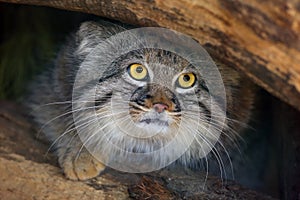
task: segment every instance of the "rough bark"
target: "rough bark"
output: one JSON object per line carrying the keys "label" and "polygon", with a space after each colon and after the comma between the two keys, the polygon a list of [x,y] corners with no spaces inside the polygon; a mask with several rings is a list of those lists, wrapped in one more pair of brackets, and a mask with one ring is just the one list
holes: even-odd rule
{"label": "rough bark", "polygon": [[197,1],[187,0],[142,0],[138,1],[100,0],[51,0],[47,1],[39,0],[0,0],[6,2],[39,5],[49,6],[57,8],[84,12],[119,20],[123,22],[144,26],[160,26],[170,28],[187,34],[198,40],[211,54],[215,58],[226,64],[232,65],[246,74],[255,82],[277,97],[300,110],[300,11],[300,3],[296,0],[266,0],[262,2],[259,0],[245,1],[237,0],[201,0]]}
{"label": "rough bark", "polygon": [[219,179],[214,177],[208,177],[205,183],[206,173],[194,172],[180,169],[164,170],[155,173],[139,174],[131,174],[119,172],[109,169],[97,178],[83,182],[67,180],[63,175],[58,167],[54,157],[49,154],[45,156],[49,145],[45,144],[33,137],[36,132],[23,114],[18,111],[25,110],[12,103],[4,102],[0,102],[0,199],[25,199],[72,199],[76,200],[95,199],[194,199],[273,199],[245,188],[233,182],[223,182]]}

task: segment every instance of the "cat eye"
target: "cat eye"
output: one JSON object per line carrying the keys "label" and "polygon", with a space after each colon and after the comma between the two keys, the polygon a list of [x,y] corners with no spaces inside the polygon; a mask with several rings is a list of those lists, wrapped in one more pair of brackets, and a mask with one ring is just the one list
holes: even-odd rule
{"label": "cat eye", "polygon": [[134,63],[136,64],[131,64],[128,68],[128,72],[129,74],[133,79],[141,81],[146,79],[147,78],[148,72],[145,66],[141,65],[142,64],[138,64]]}
{"label": "cat eye", "polygon": [[194,86],[195,82],[196,82],[196,78],[194,74],[192,73],[184,73],[182,74],[178,77],[177,82],[178,86],[185,89],[190,88],[193,86]]}

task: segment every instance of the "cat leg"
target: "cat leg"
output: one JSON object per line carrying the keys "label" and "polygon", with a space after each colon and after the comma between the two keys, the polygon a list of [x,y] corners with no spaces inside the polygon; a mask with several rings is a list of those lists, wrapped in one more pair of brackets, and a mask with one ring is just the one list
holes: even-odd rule
{"label": "cat leg", "polygon": [[63,147],[58,150],[59,163],[63,170],[65,175],[68,179],[75,180],[85,180],[93,178],[97,176],[105,169],[105,165],[98,160],[92,155],[89,153],[87,149],[77,145],[77,148],[74,148],[74,146],[64,149]]}

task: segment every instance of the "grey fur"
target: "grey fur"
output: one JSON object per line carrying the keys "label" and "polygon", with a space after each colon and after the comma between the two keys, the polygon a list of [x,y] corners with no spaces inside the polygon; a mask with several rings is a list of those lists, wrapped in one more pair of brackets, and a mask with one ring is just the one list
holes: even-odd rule
{"label": "grey fur", "polygon": [[[121,27],[108,23],[85,22],[80,27],[78,31],[70,37],[68,41],[59,54],[53,69],[42,74],[31,86],[27,104],[30,108],[35,120],[47,137],[55,149],[59,163],[66,173],[66,169],[70,164],[72,168],[76,168],[75,161],[81,154],[89,154],[79,137],[74,123],[72,107],[72,93],[75,79],[79,68],[90,52],[98,45],[108,37],[123,30]],[[169,54],[159,57],[162,52],[150,49],[144,49],[125,55],[117,61],[110,63],[110,68],[100,70],[103,76],[99,77],[86,66],[86,80],[95,80],[94,75],[98,81],[96,89],[96,102],[101,119],[99,123],[104,127],[105,136],[96,134],[100,125],[83,126],[90,120],[89,111],[81,115],[82,123],[81,131],[87,132],[86,145],[94,146],[94,150],[99,152],[100,157],[107,161],[111,159],[112,155],[121,154],[122,152],[111,150],[111,147],[104,142],[104,138],[112,141],[129,151],[145,152],[154,150],[157,146],[170,140],[171,134],[165,136],[161,135],[154,137],[152,141],[145,141],[121,135],[114,126],[109,125],[112,119],[111,117],[101,118],[109,107],[109,99],[113,98],[120,99],[127,95],[131,96],[136,83],[132,81],[126,72],[126,67],[131,63],[141,63],[148,66],[151,70],[154,83],[166,86],[165,91],[171,90],[174,76],[182,71],[184,66],[188,66],[187,61],[173,54]],[[232,146],[232,142],[237,142],[242,124],[247,122],[249,117],[252,103],[252,92],[248,92],[244,98],[238,98],[243,90],[239,88],[242,82],[238,74],[230,68],[219,66],[226,90],[228,105],[226,126],[220,140],[208,158],[217,156],[216,165],[223,165],[220,161],[224,158],[230,161],[227,154]],[[205,127],[209,125],[210,108],[211,98],[204,82],[199,81],[195,87],[197,97],[203,101],[197,102],[187,93],[181,94],[178,103],[185,109],[190,111],[190,115],[197,114],[192,111],[195,106],[200,106],[200,111],[203,115],[200,128],[205,132]],[[186,165],[199,162],[201,153],[201,147],[197,141],[193,141],[187,152],[177,160]],[[89,94],[94,88],[95,82],[87,82],[81,89],[83,95]],[[77,101],[84,107],[93,107],[95,102],[82,102],[79,94]],[[160,154],[155,162],[166,162],[167,156]],[[196,122],[190,121],[186,132],[198,126]],[[97,66],[99,57],[95,57],[95,59],[90,61],[90,66]],[[182,142],[177,148],[184,148],[186,144]],[[159,67],[154,63],[160,63],[167,68]],[[121,103],[120,110],[125,109],[126,105]],[[110,55],[99,55],[105,57],[109,61]],[[217,121],[215,127],[222,127]],[[182,135],[181,142],[188,135]],[[246,100],[245,105],[238,103]],[[199,136],[198,140],[203,140],[203,136]],[[221,168],[226,168],[225,164]],[[195,71],[196,75],[201,76]],[[93,109],[90,113],[92,116]],[[213,102],[217,105],[217,101]],[[93,140],[89,140],[92,136]]]}

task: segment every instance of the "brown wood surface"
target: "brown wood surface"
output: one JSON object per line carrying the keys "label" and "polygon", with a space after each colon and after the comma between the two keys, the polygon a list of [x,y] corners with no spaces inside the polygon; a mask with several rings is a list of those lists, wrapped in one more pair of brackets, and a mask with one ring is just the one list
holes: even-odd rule
{"label": "brown wood surface", "polygon": [[248,199],[273,200],[274,198],[248,189],[232,181],[224,181],[219,178],[211,176],[206,176],[205,172],[197,172],[179,168],[166,169],[146,174],[136,174],[120,172],[110,169],[105,170],[99,177],[86,181],[72,181],[65,178],[62,173],[56,162],[56,158],[48,151],[49,145],[33,136],[38,132],[36,131],[24,113],[25,109],[14,103],[0,101],[0,199],[7,200],[17,199],[20,200],[43,199],[66,199],[79,200],[102,199],[114,199],[118,200],[123,199],[148,199],[154,200],[159,199],[163,200],[176,199]]}
{"label": "brown wood surface", "polygon": [[131,0],[126,1],[114,0],[50,0],[46,1],[42,0],[0,0],[0,1],[5,2],[40,5],[49,6],[57,8],[84,12],[119,20],[123,22],[144,26],[160,26],[170,28],[187,34],[198,40],[211,54],[216,59],[226,64],[231,65],[243,72],[255,82],[277,97],[300,110],[300,2],[297,0],[253,0],[249,1],[233,0],[144,0],[135,1]]}

